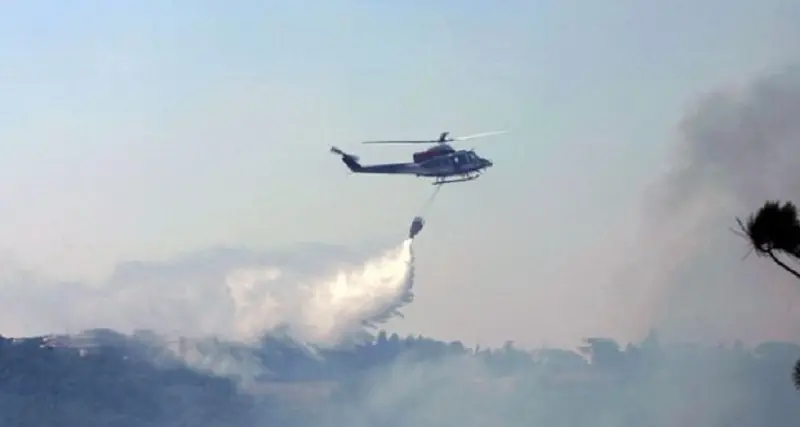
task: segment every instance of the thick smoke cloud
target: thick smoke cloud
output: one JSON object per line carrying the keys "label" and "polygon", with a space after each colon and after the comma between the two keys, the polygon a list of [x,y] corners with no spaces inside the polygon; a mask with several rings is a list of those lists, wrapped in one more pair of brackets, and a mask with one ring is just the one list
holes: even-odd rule
{"label": "thick smoke cloud", "polygon": [[671,192],[665,201],[666,209],[678,210],[685,206],[680,201],[689,199],[710,188],[726,193],[733,203],[744,209],[753,209],[769,197],[800,197],[800,169],[798,169],[800,150],[800,65],[794,65],[779,72],[759,79],[737,93],[731,90],[711,93],[701,100],[693,113],[687,116],[681,125],[684,139],[679,147],[683,166],[668,182]]}
{"label": "thick smoke cloud", "polygon": [[800,301],[800,284],[795,283],[767,261],[750,259],[742,261],[747,252],[747,243],[730,231],[736,216],[745,216],[769,198],[800,200],[800,69],[795,65],[750,82],[746,87],[721,89],[703,96],[680,124],[675,160],[669,174],[655,189],[645,208],[646,217],[638,244],[642,256],[634,258],[625,290],[634,296],[628,302],[640,305],[643,323],[660,326],[673,337],[683,339],[718,340],[740,338],[747,340],[799,338],[790,326],[800,320],[800,314],[793,304]]}

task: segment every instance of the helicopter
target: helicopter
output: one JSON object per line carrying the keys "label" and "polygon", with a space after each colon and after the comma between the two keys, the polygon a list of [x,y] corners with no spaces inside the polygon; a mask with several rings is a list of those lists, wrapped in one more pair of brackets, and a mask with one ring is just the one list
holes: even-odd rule
{"label": "helicopter", "polygon": [[448,143],[504,133],[508,131],[492,131],[460,137],[451,137],[449,132],[442,132],[437,139],[425,140],[399,140],[377,141],[364,141],[363,144],[437,144],[431,148],[413,153],[412,162],[363,165],[359,162],[357,156],[347,153],[334,146],[329,151],[340,156],[344,164],[354,173],[413,175],[419,177],[434,178],[433,185],[438,185],[476,180],[487,168],[493,167],[493,162],[476,154],[473,149],[455,149]]}

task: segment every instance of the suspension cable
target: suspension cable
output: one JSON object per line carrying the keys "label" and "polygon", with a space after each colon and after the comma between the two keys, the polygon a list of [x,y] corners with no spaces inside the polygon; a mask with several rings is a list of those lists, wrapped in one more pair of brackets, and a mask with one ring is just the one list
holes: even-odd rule
{"label": "suspension cable", "polygon": [[433,202],[438,194],[440,189],[441,189],[442,185],[441,185],[436,186],[436,187],[423,206],[418,216],[420,216],[424,218],[427,212],[430,208]]}

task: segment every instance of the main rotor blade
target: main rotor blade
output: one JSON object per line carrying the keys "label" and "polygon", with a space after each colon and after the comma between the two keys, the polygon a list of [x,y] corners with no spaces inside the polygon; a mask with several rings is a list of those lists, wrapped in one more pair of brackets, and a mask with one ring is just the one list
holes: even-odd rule
{"label": "main rotor blade", "polygon": [[431,144],[452,142],[456,141],[460,141],[477,138],[505,133],[509,132],[506,130],[497,131],[487,132],[470,135],[459,137],[448,137],[443,140],[438,139],[424,140],[390,140],[368,141],[363,141],[362,144]]}
{"label": "main rotor blade", "polygon": [[363,141],[362,144],[411,144],[436,143],[440,141],[436,140],[387,140],[385,141]]}
{"label": "main rotor blade", "polygon": [[488,136],[507,133],[509,131],[505,130],[500,130],[502,131],[496,131],[480,133],[466,136],[452,138],[453,141],[461,141],[471,139]]}

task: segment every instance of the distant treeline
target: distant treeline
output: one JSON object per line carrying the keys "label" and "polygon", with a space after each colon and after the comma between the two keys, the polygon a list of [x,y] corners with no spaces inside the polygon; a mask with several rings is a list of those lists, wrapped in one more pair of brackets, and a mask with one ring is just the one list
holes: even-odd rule
{"label": "distant treeline", "polygon": [[[380,332],[374,341],[339,349],[313,349],[279,337],[266,337],[256,349],[212,340],[169,343],[170,350],[152,333],[127,336],[100,329],[79,340],[40,338],[0,339],[0,419],[2,425],[163,426],[181,425],[202,426],[298,425],[308,427],[350,425],[354,413],[365,413],[367,425],[405,426],[426,424],[414,414],[439,414],[438,425],[454,425],[455,413],[502,417],[504,425],[530,425],[534,422],[582,426],[600,417],[618,426],[665,425],[666,418],[688,422],[695,420],[708,427],[728,425],[747,426],[788,425],[800,419],[800,396],[795,392],[790,377],[791,367],[800,354],[800,345],[772,341],[750,349],[742,345],[716,346],[662,346],[655,332],[642,342],[621,347],[611,339],[589,338],[584,347],[571,351],[552,349],[522,351],[509,342],[501,348],[468,348],[458,342],[445,342],[423,337],[406,337]],[[197,361],[192,364],[214,370],[214,363],[255,363],[261,371],[252,378],[222,377],[187,366],[180,357]],[[309,392],[324,382],[333,384],[332,393],[316,393],[308,400],[277,388],[262,387],[258,384],[305,384]],[[446,401],[464,407],[439,413],[442,404],[433,405],[434,396],[453,396]],[[376,396],[388,401],[375,402]]]}

